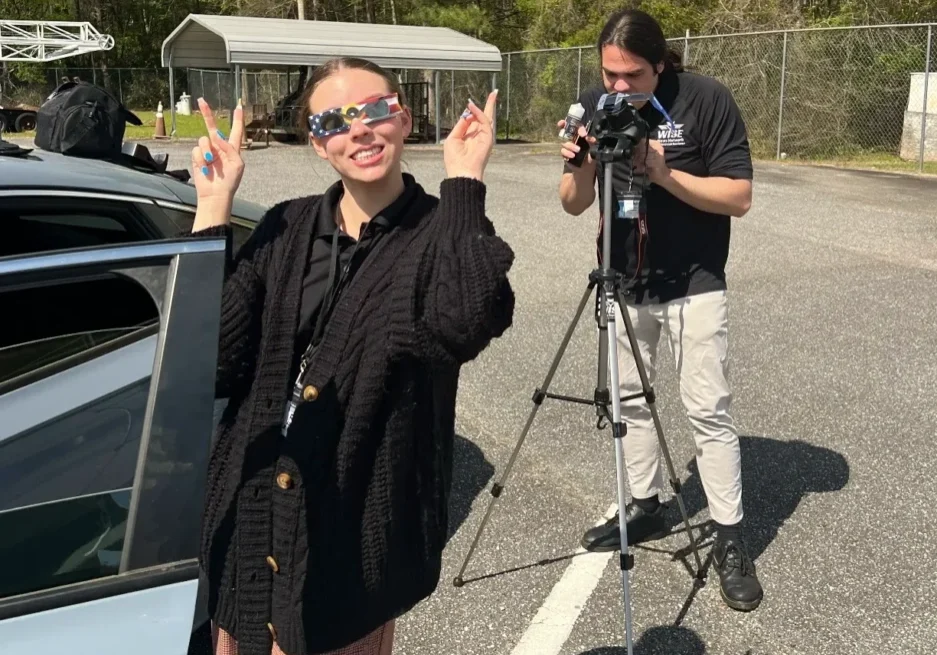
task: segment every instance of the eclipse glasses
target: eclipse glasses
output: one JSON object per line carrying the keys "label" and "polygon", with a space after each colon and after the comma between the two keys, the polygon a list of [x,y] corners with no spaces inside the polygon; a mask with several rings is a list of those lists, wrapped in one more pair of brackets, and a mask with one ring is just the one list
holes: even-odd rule
{"label": "eclipse glasses", "polygon": [[385,96],[375,97],[364,101],[326,110],[308,117],[308,122],[311,133],[316,138],[321,138],[345,132],[349,130],[354,119],[358,119],[366,124],[387,119],[400,114],[403,110],[397,94],[390,94]]}

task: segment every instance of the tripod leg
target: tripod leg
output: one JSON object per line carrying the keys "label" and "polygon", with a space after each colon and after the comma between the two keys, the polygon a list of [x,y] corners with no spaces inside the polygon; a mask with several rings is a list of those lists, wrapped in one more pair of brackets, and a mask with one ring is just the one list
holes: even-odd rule
{"label": "tripod leg", "polygon": [[575,314],[567,330],[541,387],[536,390],[533,397],[534,404],[506,467],[500,479],[492,486],[491,493],[492,498],[461,568],[453,583],[456,587],[460,587],[464,584],[463,575],[476,548],[482,533],[489,519],[496,501],[502,492],[524,442],[548,390],[557,369],[594,288],[595,284],[590,282],[579,304]]}
{"label": "tripod leg", "polygon": [[624,519],[627,502],[624,483],[625,469],[622,438],[624,434],[621,411],[617,343],[617,331],[615,327],[614,303],[615,297],[610,289],[606,293],[607,301],[602,310],[607,313],[607,318],[610,328],[607,332],[608,336],[609,368],[611,375],[610,389],[611,393],[612,425],[617,475],[617,489],[619,513],[620,546],[620,567],[622,576],[623,602],[625,615],[627,654],[632,655],[633,650],[632,637],[632,623],[629,572],[634,562],[633,555],[628,552],[627,527]]}
{"label": "tripod leg", "polygon": [[687,533],[697,566],[697,579],[702,580],[706,575],[698,552],[696,540],[693,533],[682,496],[682,487],[677,475],[663,434],[663,430],[656,404],[655,394],[650,385],[634,332],[623,294],[620,288],[616,288],[616,293],[620,314],[627,333],[636,364],[641,380],[643,392],[648,404],[658,437],[659,444],[667,466],[671,484]]}
{"label": "tripod leg", "polygon": [[597,320],[599,336],[598,347],[597,379],[594,398],[598,419],[596,425],[597,429],[604,429],[604,420],[612,421],[608,411],[609,398],[608,379],[608,354],[609,350],[608,333],[608,302],[603,288],[597,288]]}

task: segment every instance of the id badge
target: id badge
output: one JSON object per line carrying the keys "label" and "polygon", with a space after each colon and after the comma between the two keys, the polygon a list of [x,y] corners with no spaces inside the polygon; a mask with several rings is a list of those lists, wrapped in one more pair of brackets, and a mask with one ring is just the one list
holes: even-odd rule
{"label": "id badge", "polygon": [[632,220],[638,219],[640,215],[641,194],[633,192],[620,192],[617,197],[618,205],[617,218],[621,219]]}
{"label": "id badge", "polygon": [[292,421],[302,395],[302,386],[299,379],[296,380],[290,399],[286,406],[281,428],[281,435],[286,438],[288,429]]}

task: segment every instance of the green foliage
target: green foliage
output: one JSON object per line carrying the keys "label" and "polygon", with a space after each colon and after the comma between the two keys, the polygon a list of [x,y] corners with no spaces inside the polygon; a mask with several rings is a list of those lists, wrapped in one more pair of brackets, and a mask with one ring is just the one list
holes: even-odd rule
{"label": "green foliage", "polygon": [[24,83],[35,84],[39,84],[45,81],[46,77],[46,67],[41,64],[22,62],[11,62],[8,66],[8,74],[12,77]]}
{"label": "green foliage", "polygon": [[467,3],[462,3],[455,5],[428,4],[415,8],[406,18],[408,23],[418,25],[445,27],[483,40],[487,39],[493,30],[491,18],[485,10],[477,4]]}
{"label": "green foliage", "polygon": [[[694,34],[815,25],[840,25],[937,20],[937,0],[904,0],[899,3],[882,3],[877,0],[655,0],[365,0],[304,0],[306,19],[380,22],[447,27],[489,41],[504,51],[569,46],[592,46],[609,14],[623,6],[636,6],[656,16],[668,36],[680,37],[689,29]],[[81,0],[0,0],[0,15],[6,19],[41,20],[89,20],[99,31],[116,36],[114,50],[75,58],[68,64],[73,66],[144,67],[158,66],[161,43],[188,13],[231,14],[296,18],[299,0]]]}

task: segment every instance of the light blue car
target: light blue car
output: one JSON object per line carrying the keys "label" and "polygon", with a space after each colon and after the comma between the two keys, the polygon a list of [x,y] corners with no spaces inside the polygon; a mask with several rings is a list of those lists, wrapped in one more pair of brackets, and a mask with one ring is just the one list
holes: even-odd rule
{"label": "light blue car", "polygon": [[[174,239],[173,235],[192,226],[195,188],[171,176],[104,161],[74,158],[35,150],[25,155],[0,155],[0,653],[91,655],[182,655],[199,652],[209,637],[199,591],[198,546],[203,494],[213,428],[223,404],[213,398],[225,242],[219,239]],[[237,246],[244,241],[265,208],[239,200],[233,212]]]}

